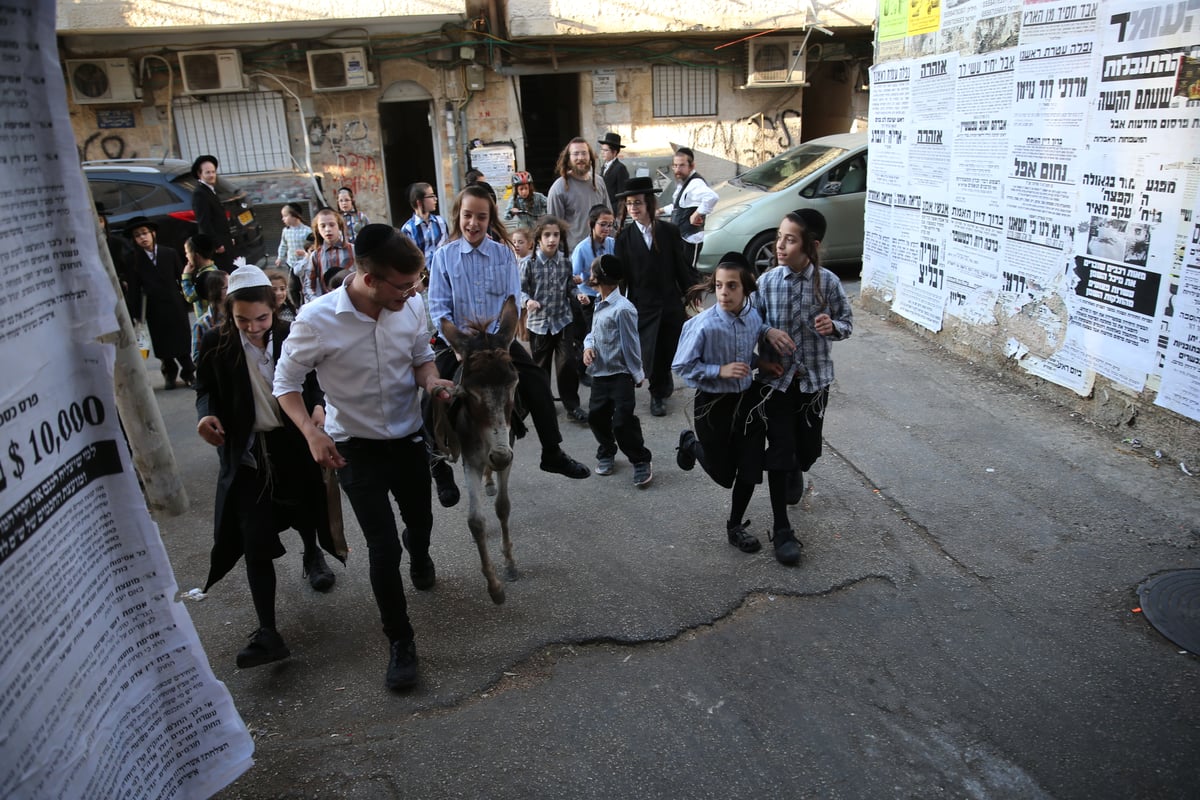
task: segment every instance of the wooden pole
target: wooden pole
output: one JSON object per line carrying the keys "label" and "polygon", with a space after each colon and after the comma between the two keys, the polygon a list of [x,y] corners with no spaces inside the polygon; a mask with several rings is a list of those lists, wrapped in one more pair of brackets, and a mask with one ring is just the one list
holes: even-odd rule
{"label": "wooden pole", "polygon": [[144,359],[138,347],[132,322],[101,224],[97,215],[96,233],[100,258],[117,295],[116,312],[118,331],[100,338],[101,343],[115,344],[114,389],[116,404],[150,513],[176,516],[188,511],[189,504],[162,416],[148,379]]}

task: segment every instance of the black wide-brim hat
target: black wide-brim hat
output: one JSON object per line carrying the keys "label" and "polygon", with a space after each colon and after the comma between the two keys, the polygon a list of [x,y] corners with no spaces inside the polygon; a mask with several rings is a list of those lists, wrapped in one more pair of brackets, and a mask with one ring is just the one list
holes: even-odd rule
{"label": "black wide-brim hat", "polygon": [[603,138],[598,140],[599,144],[606,145],[616,151],[620,151],[623,147],[620,136],[614,132],[606,132]]}
{"label": "black wide-brim hat", "polygon": [[159,228],[157,224],[146,216],[137,216],[125,222],[123,228],[123,232],[126,237],[132,239],[133,237],[133,232],[140,228],[144,227],[148,228],[157,234]]}
{"label": "black wide-brim hat", "polygon": [[191,173],[193,177],[199,179],[201,165],[205,162],[213,162],[214,168],[219,169],[219,163],[216,157],[210,154],[206,154],[198,157],[194,160],[191,169]]}
{"label": "black wide-brim hat", "polygon": [[621,199],[635,195],[657,195],[658,191],[654,184],[653,180],[649,177],[641,176],[643,177],[634,177],[627,182],[625,191],[616,194],[615,199]]}

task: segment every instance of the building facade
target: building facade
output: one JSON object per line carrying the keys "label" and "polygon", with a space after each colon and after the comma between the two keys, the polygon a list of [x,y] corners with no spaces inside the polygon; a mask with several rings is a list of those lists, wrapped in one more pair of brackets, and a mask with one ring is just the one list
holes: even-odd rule
{"label": "building facade", "polygon": [[473,165],[502,192],[512,168],[529,169],[543,192],[554,178],[553,165],[564,144],[576,134],[595,142],[608,130],[621,135],[630,172],[657,175],[676,146],[691,146],[711,181],[729,177],[799,142],[863,124],[868,111],[863,79],[871,62],[874,3],[854,0],[812,6],[773,2],[755,9],[726,0],[698,10],[678,0],[656,8],[526,0],[454,3],[425,0],[358,0],[293,7],[244,3],[185,5],[154,0],[134,4],[117,0],[76,3],[59,0],[57,27],[74,131],[82,160],[218,155],[222,173],[247,190],[253,203],[267,207],[296,199],[317,204],[316,184],[330,201],[338,186],[351,186],[368,216],[400,225],[408,215],[407,188],[413,181],[429,181],[447,204]]}

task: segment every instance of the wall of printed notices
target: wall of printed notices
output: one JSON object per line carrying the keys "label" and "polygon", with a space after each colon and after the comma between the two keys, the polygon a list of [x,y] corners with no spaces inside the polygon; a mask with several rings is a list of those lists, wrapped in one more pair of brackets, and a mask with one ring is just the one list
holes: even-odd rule
{"label": "wall of printed notices", "polygon": [[1002,353],[1028,372],[1087,397],[1103,384],[1197,422],[1200,418],[1200,75],[1200,0],[1105,0],[963,0],[931,5],[881,2],[870,108],[870,173],[862,286],[864,298],[932,331],[970,332],[977,348]]}

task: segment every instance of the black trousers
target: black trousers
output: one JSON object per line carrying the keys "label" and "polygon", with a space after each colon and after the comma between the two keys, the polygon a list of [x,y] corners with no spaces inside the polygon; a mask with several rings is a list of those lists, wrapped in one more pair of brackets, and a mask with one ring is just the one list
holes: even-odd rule
{"label": "black trousers", "polygon": [[613,458],[619,449],[635,464],[649,462],[652,458],[650,451],[645,447],[640,421],[634,412],[635,402],[633,377],[627,373],[607,376],[594,376],[591,391],[588,424],[599,444],[597,458]]}
{"label": "black trousers", "polygon": [[[547,373],[536,364],[525,347],[514,339],[510,347],[510,354],[518,375],[517,391],[522,405],[530,414],[544,452],[554,452],[559,448],[562,438],[558,423],[557,412]],[[441,378],[453,379],[458,367],[457,359],[452,349],[447,347],[437,355],[435,363]]]}
{"label": "black trousers", "polygon": [[365,537],[368,548],[370,581],[380,613],[383,629],[390,641],[412,642],[414,632],[407,614],[407,604],[400,572],[402,548],[389,496],[394,499],[409,533],[411,549],[419,553],[428,552],[432,525],[430,476],[424,439],[419,434],[405,439],[373,440],[354,438],[337,444],[338,450],[348,463],[338,471],[339,481],[349,500]]}
{"label": "black trousers", "polygon": [[559,397],[564,407],[569,410],[579,407],[580,401],[578,390],[579,378],[575,361],[575,323],[569,323],[559,333],[547,334],[539,334],[529,331],[529,341],[533,361],[544,370],[549,381],[552,364],[556,374]]}
{"label": "black trousers", "polygon": [[762,483],[763,458],[766,430],[762,409],[758,406],[768,389],[760,384],[752,383],[750,388],[740,393],[713,393],[697,390],[694,403],[695,434],[703,452],[697,456],[704,471],[719,485],[730,489],[736,480],[750,484]]}
{"label": "black trousers", "polygon": [[767,419],[767,447],[764,457],[764,466],[769,471],[808,471],[822,453],[822,441],[823,421],[828,399],[828,387],[813,393],[801,392],[793,381],[785,392],[774,391],[768,399],[765,408]]}

